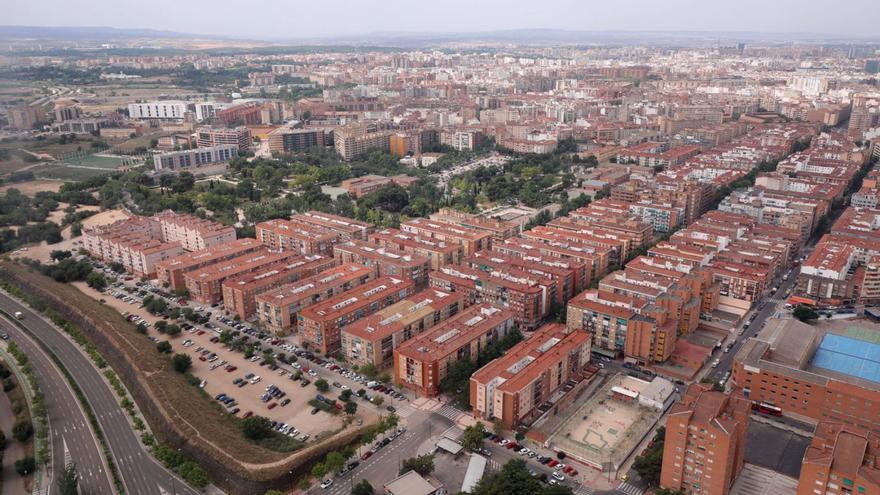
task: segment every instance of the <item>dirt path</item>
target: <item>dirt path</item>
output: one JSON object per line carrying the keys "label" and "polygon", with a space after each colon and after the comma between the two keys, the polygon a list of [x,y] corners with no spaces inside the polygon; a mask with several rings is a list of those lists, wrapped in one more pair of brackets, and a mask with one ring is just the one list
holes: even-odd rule
{"label": "dirt path", "polygon": [[25,455],[25,450],[22,444],[16,441],[12,435],[12,431],[14,420],[10,401],[5,393],[0,392],[0,428],[6,436],[6,447],[4,453],[2,464],[2,471],[0,471],[0,492],[4,495],[25,495],[27,491],[24,483],[24,479],[15,472],[14,466],[14,462]]}

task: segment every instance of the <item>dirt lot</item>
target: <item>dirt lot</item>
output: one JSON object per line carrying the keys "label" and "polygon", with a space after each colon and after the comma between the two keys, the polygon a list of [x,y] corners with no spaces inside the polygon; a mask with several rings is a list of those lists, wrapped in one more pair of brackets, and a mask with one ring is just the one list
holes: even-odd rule
{"label": "dirt lot", "polygon": [[16,183],[0,186],[0,194],[5,194],[5,191],[12,188],[17,189],[27,196],[32,196],[39,192],[57,192],[64,182],[52,180],[35,180],[31,181]]}
{"label": "dirt lot", "polygon": [[[21,254],[21,256],[44,262],[48,261],[51,252],[55,250],[68,250],[81,247],[81,239],[71,239],[71,230],[69,226],[62,230],[63,242],[49,245],[43,242],[35,246],[28,246],[26,251]],[[84,229],[108,224],[128,217],[127,213],[117,210],[108,210],[87,218],[81,221]],[[60,205],[58,209],[51,214],[55,217],[60,211],[60,218],[52,217],[49,218],[57,222],[64,216],[63,209],[66,205]],[[80,206],[77,211],[100,208],[95,206]]]}
{"label": "dirt lot", "polygon": [[[289,380],[289,374],[281,375],[244,358],[243,354],[229,350],[223,344],[209,342],[217,334],[209,331],[202,334],[184,331],[177,337],[170,339],[174,352],[185,352],[191,356],[193,365],[192,374],[208,381],[205,390],[211,398],[223,392],[236,400],[241,411],[240,416],[249,411],[259,415],[295,426],[299,431],[309,434],[312,438],[323,437],[343,426],[343,415],[332,415],[323,411],[311,416],[311,407],[306,403],[318,393],[314,386],[301,387],[301,382]],[[139,303],[126,303],[107,294],[102,294],[90,288],[84,282],[75,282],[74,286],[94,299],[105,299],[106,305],[120,311],[139,315],[151,324],[148,334],[162,340],[169,339],[156,331],[151,326],[159,319],[139,307]],[[259,398],[270,384],[276,384],[292,401],[285,407],[277,406],[270,410]],[[202,347],[218,354],[217,364],[223,360],[239,368],[231,373],[221,366],[211,370],[212,363],[199,360],[198,347]],[[244,377],[248,372],[262,377],[258,384],[248,384],[241,388],[232,383],[234,379]],[[356,415],[369,425],[378,419],[375,412],[362,406]],[[337,397],[339,390],[332,389],[324,396]],[[192,340],[193,344],[187,348],[182,344],[187,340]]]}

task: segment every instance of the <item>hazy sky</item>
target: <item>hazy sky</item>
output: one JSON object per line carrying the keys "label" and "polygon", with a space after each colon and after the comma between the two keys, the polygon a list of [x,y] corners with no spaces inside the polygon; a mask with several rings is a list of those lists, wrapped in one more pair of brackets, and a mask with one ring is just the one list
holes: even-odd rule
{"label": "hazy sky", "polygon": [[3,12],[0,24],[50,26],[104,26],[124,28],[151,28],[193,33],[269,39],[331,36],[383,32],[472,32],[524,28],[551,28],[592,31],[621,30],[753,31],[768,32],[807,32],[880,37],[880,0],[468,0],[87,0],[0,0]]}

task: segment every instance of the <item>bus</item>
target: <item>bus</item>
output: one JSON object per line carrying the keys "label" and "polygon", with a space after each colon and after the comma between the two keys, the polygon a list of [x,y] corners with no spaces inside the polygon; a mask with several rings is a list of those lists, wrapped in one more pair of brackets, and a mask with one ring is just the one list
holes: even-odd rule
{"label": "bus", "polygon": [[765,402],[759,402],[755,401],[752,405],[752,410],[761,414],[773,416],[782,416],[782,412],[781,408]]}

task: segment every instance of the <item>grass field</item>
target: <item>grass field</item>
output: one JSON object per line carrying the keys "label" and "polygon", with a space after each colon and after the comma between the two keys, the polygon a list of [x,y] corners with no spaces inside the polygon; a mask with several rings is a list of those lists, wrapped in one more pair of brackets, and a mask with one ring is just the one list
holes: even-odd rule
{"label": "grass field", "polygon": [[116,170],[123,164],[123,160],[116,157],[92,155],[87,155],[82,157],[72,158],[64,160],[68,164],[102,168],[109,170]]}
{"label": "grass field", "polygon": [[37,166],[31,169],[38,178],[45,179],[52,179],[66,181],[80,181],[92,177],[102,175],[113,171],[109,169],[105,170],[101,170],[71,167],[58,164],[46,164]]}

